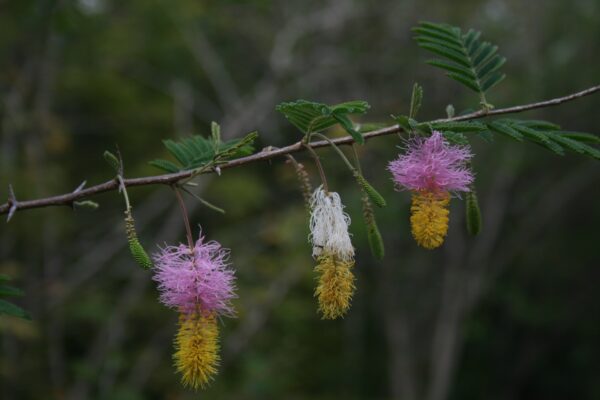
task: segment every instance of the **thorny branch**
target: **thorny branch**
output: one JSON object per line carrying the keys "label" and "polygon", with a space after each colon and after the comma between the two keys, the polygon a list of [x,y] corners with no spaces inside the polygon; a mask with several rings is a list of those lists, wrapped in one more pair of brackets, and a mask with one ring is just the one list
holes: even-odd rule
{"label": "thorny branch", "polygon": [[[33,200],[17,201],[12,191],[7,203],[0,205],[0,214],[14,213],[21,210],[54,206],[72,206],[75,201],[102,193],[119,189],[119,183],[118,179],[114,179],[82,190],[77,190],[66,194]],[[577,99],[600,91],[600,85],[596,85],[585,90],[561,97],[539,102],[505,108],[490,110],[481,110],[471,113],[455,117],[436,120],[431,122],[465,121],[490,116],[515,113],[557,105]],[[229,161],[218,166],[220,170],[237,167],[255,162],[267,160],[277,157],[299,152],[305,150],[304,144],[300,141],[293,144],[277,149],[270,147],[262,151],[249,156]],[[195,169],[175,173],[128,179],[123,180],[124,185],[128,187],[158,184],[170,185],[191,177],[198,173]],[[402,132],[403,130],[398,124],[373,131],[364,134],[364,139],[368,140],[373,138]],[[350,135],[330,140],[337,145],[347,145],[355,142]],[[329,142],[324,140],[310,143],[312,149],[330,146]],[[202,172],[207,173],[217,172],[215,167]]]}

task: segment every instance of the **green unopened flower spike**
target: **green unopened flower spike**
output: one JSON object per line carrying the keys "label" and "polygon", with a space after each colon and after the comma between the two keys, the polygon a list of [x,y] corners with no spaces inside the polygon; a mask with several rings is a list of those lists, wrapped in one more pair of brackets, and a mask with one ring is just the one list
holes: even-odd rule
{"label": "green unopened flower spike", "polygon": [[465,212],[466,216],[466,220],[467,230],[470,235],[475,236],[479,234],[481,230],[482,224],[482,220],[481,213],[476,192],[474,186],[472,186],[471,191],[466,193],[466,197],[465,202],[466,208]]}
{"label": "green unopened flower spike", "polygon": [[128,243],[130,251],[133,257],[140,266],[145,269],[149,269],[153,266],[150,258],[139,241],[136,233],[134,220],[132,216],[131,209],[129,206],[125,213],[126,217],[125,220],[126,230]]}
{"label": "green unopened flower spike", "polygon": [[384,258],[385,252],[384,243],[376,222],[373,210],[368,197],[364,195],[362,199],[363,211],[363,217],[367,230],[367,236],[371,252],[376,259],[380,260]]}
{"label": "green unopened flower spike", "polygon": [[377,191],[359,172],[355,172],[354,175],[357,182],[372,202],[379,207],[385,207],[386,203],[385,199]]}
{"label": "green unopened flower spike", "polygon": [[125,224],[128,244],[130,252],[137,263],[144,269],[150,269],[153,265],[150,258],[138,239],[135,227],[135,223],[132,214],[132,209],[122,174],[123,172],[123,164],[119,153],[119,158],[110,152],[105,150],[104,155],[105,160],[114,168],[117,173],[117,179],[119,183],[119,190],[123,195],[126,207],[125,214]]}

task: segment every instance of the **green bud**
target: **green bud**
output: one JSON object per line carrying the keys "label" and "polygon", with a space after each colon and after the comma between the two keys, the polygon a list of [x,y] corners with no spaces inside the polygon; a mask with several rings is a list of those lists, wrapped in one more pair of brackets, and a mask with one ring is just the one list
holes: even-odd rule
{"label": "green bud", "polygon": [[383,241],[382,236],[374,219],[371,224],[367,226],[367,230],[368,240],[371,252],[376,259],[381,260],[383,259],[385,254],[385,250]]}
{"label": "green bud", "polygon": [[478,202],[477,195],[475,191],[474,187],[472,187],[470,192],[466,192],[466,199],[465,203],[466,207],[466,220],[467,230],[470,235],[475,236],[481,231],[482,224],[482,220],[480,208]]}
{"label": "green bud", "polygon": [[374,257],[379,260],[383,259],[385,252],[384,243],[376,222],[374,213],[368,196],[366,194],[362,196],[363,218],[367,231],[367,236],[371,252]]}
{"label": "green bud", "polygon": [[125,211],[126,216],[125,221],[127,237],[130,252],[135,260],[141,267],[145,269],[149,269],[153,266],[152,261],[139,241],[137,235],[135,228],[134,220],[131,213],[131,207]]}
{"label": "green bud", "polygon": [[376,205],[381,208],[386,206],[386,202],[382,195],[377,192],[375,188],[371,186],[369,182],[361,175],[358,173],[356,173],[355,176],[357,182],[372,202]]}
{"label": "green bud", "polygon": [[150,269],[153,265],[148,255],[141,244],[137,238],[130,238],[128,240],[130,252],[135,260],[142,268],[146,269]]}
{"label": "green bud", "polygon": [[116,156],[112,153],[108,151],[105,151],[103,155],[106,161],[115,171],[118,175],[120,172],[120,162]]}

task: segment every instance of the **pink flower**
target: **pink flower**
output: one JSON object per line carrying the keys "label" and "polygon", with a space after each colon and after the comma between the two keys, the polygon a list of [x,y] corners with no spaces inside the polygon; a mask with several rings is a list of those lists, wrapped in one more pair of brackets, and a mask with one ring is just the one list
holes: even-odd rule
{"label": "pink flower", "polygon": [[183,313],[190,313],[199,312],[231,316],[235,313],[230,301],[235,297],[234,272],[228,263],[229,251],[215,241],[203,243],[204,237],[201,236],[196,243],[192,252],[188,246],[181,244],[177,246],[166,246],[153,255],[155,266],[155,274],[153,278],[158,284],[158,288],[160,292],[160,302]]}
{"label": "pink flower", "polygon": [[415,137],[408,141],[407,152],[388,164],[388,170],[392,173],[394,181],[399,187],[414,191],[423,190],[431,192],[444,191],[470,191],[469,186],[473,181],[473,174],[466,166],[466,162],[471,159],[472,155],[468,147],[449,144],[439,131],[433,131],[431,137]]}

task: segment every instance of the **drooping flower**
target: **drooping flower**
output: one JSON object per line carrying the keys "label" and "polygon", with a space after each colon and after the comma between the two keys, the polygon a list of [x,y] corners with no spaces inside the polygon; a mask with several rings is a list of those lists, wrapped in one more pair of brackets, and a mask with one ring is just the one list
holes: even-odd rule
{"label": "drooping flower", "polygon": [[197,389],[205,387],[213,378],[217,372],[217,368],[220,361],[218,339],[218,328],[215,316],[196,312],[188,314],[180,314],[179,329],[174,342],[175,352],[173,357],[176,369],[181,375],[182,385]]}
{"label": "drooping flower", "polygon": [[388,164],[388,168],[392,174],[395,182],[400,188],[416,191],[442,192],[463,191],[469,191],[469,185],[473,180],[472,172],[466,167],[466,163],[473,157],[468,147],[449,144],[440,132],[434,130],[430,137],[417,136],[408,141],[407,152]]}
{"label": "drooping flower", "polygon": [[327,192],[320,186],[314,192],[311,199],[310,235],[309,239],[313,246],[313,255],[317,260],[316,270],[318,283],[315,292],[315,296],[318,300],[319,305],[318,309],[324,319],[334,319],[344,315],[349,308],[352,295],[355,289],[354,282],[355,278],[351,270],[354,264],[354,251],[348,230],[351,218],[344,211],[339,194],[332,192]]}
{"label": "drooping flower", "polygon": [[443,242],[448,230],[449,214],[448,206],[450,199],[448,192],[441,192],[437,193],[431,192],[419,192],[413,194],[411,209],[411,229],[413,236],[419,245],[428,249],[433,249],[439,247]]}
{"label": "drooping flower", "polygon": [[314,270],[318,275],[318,284],[315,291],[315,297],[317,297],[319,305],[318,310],[322,315],[322,319],[335,319],[345,314],[349,308],[351,299],[355,289],[354,282],[355,278],[351,270],[354,263],[353,261],[345,261],[330,255],[323,255],[318,258],[318,263]]}
{"label": "drooping flower", "polygon": [[215,241],[205,243],[201,235],[191,250],[187,245],[167,246],[154,255],[155,273],[153,279],[158,282],[161,301],[167,306],[178,310],[180,314],[179,330],[174,342],[175,347],[174,360],[177,371],[181,373],[182,383],[195,389],[205,387],[217,372],[219,357],[217,316],[234,316],[234,311],[230,301],[235,297],[234,274],[228,261],[229,251]]}
{"label": "drooping flower", "polygon": [[225,249],[216,241],[204,242],[204,237],[200,236],[192,251],[188,246],[181,244],[177,246],[166,246],[154,255],[155,271],[154,280],[158,282],[158,288],[160,292],[160,300],[167,306],[187,314],[199,312],[208,314],[232,316],[234,312],[230,301],[235,297],[234,274],[228,262],[229,251]]}
{"label": "drooping flower", "polygon": [[313,257],[318,258],[321,254],[334,255],[343,260],[351,260],[354,256],[354,251],[348,230],[351,221],[349,215],[344,212],[339,194],[334,192],[326,192],[321,185],[314,192],[311,199],[310,234],[309,239],[313,246]]}
{"label": "drooping flower", "polygon": [[428,249],[439,247],[443,242],[448,230],[450,192],[461,191],[468,192],[474,178],[472,172],[467,166],[467,162],[473,157],[468,147],[450,144],[439,131],[433,131],[430,137],[415,137],[409,140],[406,153],[389,163],[388,167],[398,188],[412,191],[411,221],[412,233],[418,244]]}

